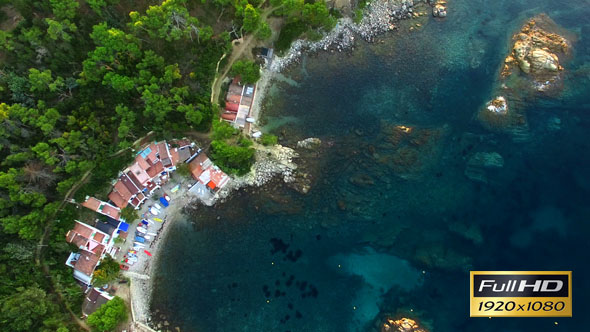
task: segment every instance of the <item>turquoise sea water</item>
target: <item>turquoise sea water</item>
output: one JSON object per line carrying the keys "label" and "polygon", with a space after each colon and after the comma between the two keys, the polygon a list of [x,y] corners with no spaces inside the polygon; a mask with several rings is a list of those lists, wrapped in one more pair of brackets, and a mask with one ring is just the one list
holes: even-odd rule
{"label": "turquoise sea water", "polygon": [[[265,127],[280,136],[281,143],[292,146],[306,137],[319,137],[324,142],[318,151],[302,151],[301,166],[312,180],[312,189],[304,196],[277,180],[261,189],[240,191],[224,204],[204,209],[171,225],[155,274],[155,287],[152,306],[157,321],[163,318],[183,331],[370,331],[379,317],[388,314],[413,318],[432,331],[584,331],[590,326],[590,286],[585,275],[590,272],[590,201],[590,1],[482,1],[450,0],[447,20],[423,19],[421,29],[409,33],[406,27],[372,45],[359,44],[352,54],[321,54],[308,57],[284,74],[286,79],[276,82],[270,92],[264,113]],[[517,140],[507,133],[487,131],[475,118],[477,111],[493,97],[498,71],[508,49],[510,36],[530,17],[543,12],[576,36],[572,60],[566,63],[565,87],[560,97],[532,99],[526,106],[528,131]],[[468,270],[573,270],[574,318],[495,319],[468,318]],[[504,167],[482,170],[486,182],[471,180],[465,175],[469,160],[478,152],[495,152],[503,157]],[[395,126],[412,127],[412,136],[400,139]]]}

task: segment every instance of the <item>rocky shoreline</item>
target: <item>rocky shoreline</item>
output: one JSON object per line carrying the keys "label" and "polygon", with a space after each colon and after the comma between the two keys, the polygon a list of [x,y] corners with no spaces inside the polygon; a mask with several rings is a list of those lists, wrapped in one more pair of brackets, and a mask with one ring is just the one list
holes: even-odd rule
{"label": "rocky shoreline", "polygon": [[396,23],[401,20],[426,15],[426,12],[421,12],[415,11],[415,5],[421,3],[429,6],[433,6],[432,15],[441,18],[446,16],[446,8],[440,0],[376,0],[368,3],[364,11],[363,19],[357,24],[349,17],[340,18],[334,29],[327,34],[320,40],[314,42],[300,39],[293,42],[290,49],[284,57],[275,57],[272,62],[269,71],[274,72],[280,72],[292,64],[297,62],[304,52],[331,51],[336,51],[340,52],[353,49],[356,37],[369,42],[374,42],[376,37],[389,31],[396,30],[398,27]]}

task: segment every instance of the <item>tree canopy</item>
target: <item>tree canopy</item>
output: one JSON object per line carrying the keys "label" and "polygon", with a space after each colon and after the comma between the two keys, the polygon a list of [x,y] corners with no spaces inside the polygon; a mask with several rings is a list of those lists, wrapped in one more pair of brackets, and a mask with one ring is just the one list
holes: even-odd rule
{"label": "tree canopy", "polygon": [[127,317],[127,310],[125,302],[120,297],[116,296],[111,300],[101,306],[98,310],[91,314],[88,318],[88,324],[92,327],[94,331],[110,331],[116,328],[118,324],[124,321]]}

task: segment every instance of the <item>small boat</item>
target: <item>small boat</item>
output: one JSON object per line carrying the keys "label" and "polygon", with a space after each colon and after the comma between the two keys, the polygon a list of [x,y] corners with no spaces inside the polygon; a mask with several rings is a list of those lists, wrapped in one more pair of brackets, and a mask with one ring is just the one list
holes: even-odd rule
{"label": "small boat", "polygon": [[137,232],[145,234],[146,232],[147,234],[147,229],[146,229],[142,227],[138,227],[136,228]]}
{"label": "small boat", "polygon": [[149,232],[148,231],[147,235],[156,236],[157,236],[157,233]]}
{"label": "small boat", "polygon": [[159,210],[163,209],[162,208],[159,204],[155,203],[154,202],[154,207],[155,207]]}
{"label": "small boat", "polygon": [[254,123],[255,122],[255,118],[249,117],[247,117],[246,120],[246,122],[250,123]]}
{"label": "small boat", "polygon": [[163,220],[159,218],[154,218],[154,220],[161,223]]}
{"label": "small boat", "polygon": [[168,201],[163,197],[160,197],[159,200],[161,204],[165,207],[168,207],[169,205]]}
{"label": "small boat", "polygon": [[120,269],[123,270],[129,270],[129,266],[122,264],[120,264]]}
{"label": "small boat", "polygon": [[148,223],[154,224],[155,222],[155,221],[151,219],[147,219],[148,221]]}
{"label": "small boat", "polygon": [[163,196],[169,203],[171,199],[171,198],[165,193],[164,192]]}
{"label": "small boat", "polygon": [[151,240],[151,237],[147,235],[143,235],[143,238],[146,240]]}
{"label": "small boat", "polygon": [[150,211],[151,214],[157,216],[159,214],[159,210],[157,208],[153,207],[151,207],[149,211]]}
{"label": "small boat", "polygon": [[152,255],[149,251],[145,250],[144,249],[144,254],[145,252],[148,256],[152,256]]}
{"label": "small boat", "polygon": [[135,241],[136,241],[142,244],[145,243],[145,238],[137,235],[135,237]]}
{"label": "small boat", "polygon": [[149,223],[147,220],[143,219],[142,218],[141,224],[146,225],[146,226],[150,224]]}

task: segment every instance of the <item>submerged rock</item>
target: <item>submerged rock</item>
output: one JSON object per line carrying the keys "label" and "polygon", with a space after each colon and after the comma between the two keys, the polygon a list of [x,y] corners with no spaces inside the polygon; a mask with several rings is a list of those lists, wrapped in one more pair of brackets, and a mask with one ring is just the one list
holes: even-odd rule
{"label": "submerged rock", "polygon": [[504,160],[502,156],[496,152],[477,152],[468,160],[466,169],[465,174],[469,179],[486,183],[488,182],[488,173],[490,169],[496,169],[504,167]]}
{"label": "submerged rock", "polygon": [[560,76],[560,72],[564,69],[560,63],[560,58],[570,53],[571,45],[569,41],[564,37],[556,33],[557,27],[546,15],[542,14],[529,20],[513,38],[514,42],[511,53],[506,57],[504,66],[502,72],[502,77],[506,77],[512,74],[514,68],[518,68],[530,77],[537,83],[534,85],[537,90],[544,91],[559,80]]}
{"label": "submerged rock", "polygon": [[312,149],[316,148],[320,146],[322,142],[319,138],[311,137],[313,138],[308,138],[297,142],[297,147],[302,148],[308,149]]}
{"label": "submerged rock", "polygon": [[446,1],[442,0],[434,0],[430,2],[433,7],[432,12],[433,17],[437,17],[442,18],[446,17],[447,15]]}
{"label": "submerged rock", "polygon": [[381,328],[381,332],[427,332],[427,330],[420,327],[416,321],[412,319],[408,318],[402,318],[395,320],[388,317],[383,324]]}

